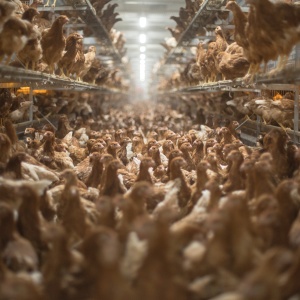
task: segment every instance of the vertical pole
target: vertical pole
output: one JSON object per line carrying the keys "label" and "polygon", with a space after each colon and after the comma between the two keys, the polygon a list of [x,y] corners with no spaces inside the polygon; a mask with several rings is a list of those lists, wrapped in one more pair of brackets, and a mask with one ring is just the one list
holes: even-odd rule
{"label": "vertical pole", "polygon": [[[259,136],[260,132],[260,128],[261,120],[260,116],[256,115],[256,123],[257,137]],[[261,96],[262,92],[261,94],[261,89],[260,92],[259,91],[258,96]]]}
{"label": "vertical pole", "polygon": [[256,123],[257,137],[260,133],[260,128],[261,120],[260,116],[256,115]]}
{"label": "vertical pole", "polygon": [[294,92],[294,141],[297,142],[298,142],[298,138],[296,134],[299,130],[299,89],[300,88],[296,87]]}
{"label": "vertical pole", "polygon": [[29,100],[31,103],[29,109],[29,121],[32,122],[33,122],[33,92],[31,86],[29,89]]}

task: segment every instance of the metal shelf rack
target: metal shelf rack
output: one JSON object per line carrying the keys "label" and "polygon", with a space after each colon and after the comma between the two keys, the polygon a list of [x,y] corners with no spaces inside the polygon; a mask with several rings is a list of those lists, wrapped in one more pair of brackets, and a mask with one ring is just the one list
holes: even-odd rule
{"label": "metal shelf rack", "polygon": [[[208,22],[216,12],[216,11],[220,10],[226,1],[224,0],[204,0],[200,8],[190,23],[182,34],[178,40],[176,47],[171,50],[167,55],[162,65],[173,64],[178,63],[177,58],[182,51],[181,47],[187,47],[190,41],[196,37],[199,28],[203,28],[207,26]],[[207,38],[211,38],[208,35]]]}
{"label": "metal shelf rack", "polygon": [[102,86],[94,85],[88,83],[76,81],[71,79],[67,79],[61,78],[55,75],[51,75],[47,73],[40,72],[28,70],[23,69],[9,66],[1,65],[0,68],[0,88],[13,88],[22,86],[25,87],[29,87],[33,89],[61,90],[65,90],[84,91],[88,90],[91,91],[97,91],[103,93],[121,93],[123,92],[116,89],[112,89],[106,88]]}
{"label": "metal shelf rack", "polygon": [[[39,6],[37,11],[53,11],[51,12],[60,11],[76,11],[79,17],[84,21],[85,25],[89,27],[92,31],[94,37],[98,39],[102,47],[105,47],[107,54],[112,57],[116,64],[122,64],[122,58],[120,54],[114,45],[109,34],[109,33],[103,25],[100,19],[96,14],[94,9],[89,0],[84,0],[85,4],[81,3],[77,4],[76,1],[71,1],[63,0],[64,4],[60,5],[61,2],[57,1],[57,6],[53,7],[47,7]],[[71,24],[75,26],[77,24]],[[78,25],[83,25],[82,23]]]}
{"label": "metal shelf rack", "polygon": [[[95,10],[91,4],[89,0],[85,0],[86,5],[76,5],[76,1],[71,1],[73,8],[77,10],[78,14],[81,18],[93,32],[96,38],[100,39],[100,42],[104,44],[107,49],[105,50],[110,51],[110,54],[116,62],[120,64],[122,63],[122,59],[119,53],[115,47],[108,32],[101,22],[100,18],[96,15]],[[83,11],[82,7],[86,8]],[[78,8],[82,8],[80,9],[78,10]]]}
{"label": "metal shelf rack", "polygon": [[[269,75],[261,75],[256,77],[253,83],[247,83],[241,78],[234,80],[228,80],[198,85],[199,86],[183,87],[184,88],[170,90],[166,92],[161,92],[157,95],[173,95],[177,94],[190,95],[194,93],[212,93],[229,91],[230,92],[242,91],[255,92],[259,93],[263,90],[285,90],[294,92],[294,129],[287,129],[287,133],[293,140],[295,144],[300,145],[299,118],[299,98],[300,76],[300,68],[287,68],[279,73],[271,76]],[[260,122],[260,120],[255,121],[247,120],[241,127],[245,131],[242,135],[243,140],[247,141],[249,144],[253,144],[254,138],[256,136],[262,131],[269,131],[274,128],[278,128],[276,126],[266,125]]]}
{"label": "metal shelf rack", "polygon": [[246,82],[243,78],[238,78],[234,80],[227,80],[200,84],[196,86],[184,87],[177,89],[173,89],[166,92],[162,92],[161,94],[182,93],[191,93],[195,92],[200,93],[216,92],[225,91],[249,91],[258,92],[263,89],[266,90],[291,90],[298,89],[298,85],[300,81],[300,68],[298,69],[286,69],[276,75],[271,76],[267,75],[263,75],[257,76],[253,82],[251,83]]}

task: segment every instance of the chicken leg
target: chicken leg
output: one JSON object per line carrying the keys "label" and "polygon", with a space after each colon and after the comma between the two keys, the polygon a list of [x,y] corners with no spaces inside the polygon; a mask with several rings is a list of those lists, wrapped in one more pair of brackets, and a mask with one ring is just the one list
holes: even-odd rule
{"label": "chicken leg", "polygon": [[288,128],[284,127],[283,124],[282,124],[278,122],[277,122],[280,127],[281,127],[286,133]]}
{"label": "chicken leg", "polygon": [[[44,7],[49,7],[50,6],[49,3],[50,5],[50,0],[47,0],[46,5],[45,3]],[[51,6],[51,7],[55,7],[56,5],[56,1],[58,0],[54,0]]]}
{"label": "chicken leg", "polygon": [[49,72],[51,75],[55,75],[55,71],[54,73],[55,68],[54,65],[50,64],[52,65],[49,65]]}
{"label": "chicken leg", "polygon": [[[250,67],[248,72],[250,74],[248,74],[244,77],[245,79],[248,83],[252,83],[254,80],[254,76],[255,78],[256,73],[258,73],[260,66],[258,63],[254,63],[256,64],[252,64],[252,69],[250,65]],[[249,80],[246,76],[248,75],[248,77],[250,76]],[[251,71],[250,69],[251,68]]]}
{"label": "chicken leg", "polygon": [[270,76],[275,75],[284,69],[287,63],[288,57],[289,56],[284,55],[280,55],[279,58],[277,67],[273,70],[272,70],[267,74]]}
{"label": "chicken leg", "polygon": [[68,78],[66,74],[64,72],[63,68],[60,68],[60,77],[64,78]]}

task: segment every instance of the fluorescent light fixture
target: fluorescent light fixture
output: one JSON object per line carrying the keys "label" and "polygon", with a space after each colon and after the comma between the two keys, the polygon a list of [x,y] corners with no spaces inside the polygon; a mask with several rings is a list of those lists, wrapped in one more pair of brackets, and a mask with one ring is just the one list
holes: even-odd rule
{"label": "fluorescent light fixture", "polygon": [[139,24],[141,28],[145,28],[147,24],[147,20],[146,17],[140,17],[139,20]]}
{"label": "fluorescent light fixture", "polygon": [[145,46],[141,46],[140,48],[140,52],[143,53],[146,51],[146,47]]}
{"label": "fluorescent light fixture", "polygon": [[144,59],[140,59],[140,81],[143,81],[141,82],[145,81],[146,73],[146,66],[145,61]]}
{"label": "fluorescent light fixture", "polygon": [[146,35],[145,34],[140,34],[139,37],[140,44],[141,43],[143,44],[146,43]]}
{"label": "fluorescent light fixture", "polygon": [[141,54],[140,55],[140,60],[145,60],[146,59],[146,55],[143,53]]}
{"label": "fluorescent light fixture", "polygon": [[140,67],[140,81],[143,82],[145,81],[145,67]]}

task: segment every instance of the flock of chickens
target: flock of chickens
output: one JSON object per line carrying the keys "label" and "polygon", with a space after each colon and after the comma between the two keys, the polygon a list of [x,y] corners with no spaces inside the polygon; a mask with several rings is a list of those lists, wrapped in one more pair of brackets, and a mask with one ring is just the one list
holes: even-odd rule
{"label": "flock of chickens", "polygon": [[[201,83],[213,82],[221,80],[232,80],[241,77],[251,82],[259,71],[262,64],[264,64],[264,72],[269,61],[279,59],[276,69],[272,70],[270,74],[275,74],[283,69],[286,65],[290,54],[293,48],[299,41],[299,22],[300,8],[297,2],[291,3],[287,1],[253,0],[247,0],[246,2],[249,6],[249,13],[244,13],[241,7],[234,1],[228,1],[225,8],[233,13],[233,17],[234,31],[233,35],[234,39],[233,43],[229,44],[226,36],[220,26],[215,28],[215,33],[216,39],[207,43],[200,42],[197,48],[196,58],[186,65],[185,69],[176,71],[169,79],[163,82],[159,88],[163,89],[178,88],[183,86],[194,85]],[[187,27],[186,23],[191,21],[195,13],[195,9],[201,5],[202,1],[198,1],[186,0],[186,8],[180,8],[179,17],[171,17],[177,24],[175,28],[168,28],[173,36],[177,41],[183,32]],[[162,45],[169,51],[173,48],[167,45]],[[201,34],[206,36],[205,31]]]}
{"label": "flock of chickens", "polygon": [[[219,109],[235,117],[258,115],[267,123],[277,122],[283,129],[293,126],[294,94],[257,96],[248,93],[235,94],[231,100],[222,94],[206,95],[187,101],[184,113],[178,111],[176,105],[139,103],[124,104],[123,100],[110,102],[106,108],[97,98],[85,93],[56,92],[36,96],[33,108],[36,117],[60,114],[56,128],[50,123],[38,128],[26,128],[23,139],[18,138],[13,124],[26,119],[30,103],[24,95],[1,89],[0,96],[0,300],[89,300],[94,299],[129,300],[191,300],[294,300],[300,298],[300,287],[298,281],[300,274],[300,150],[293,144],[284,131],[278,128],[260,136],[255,147],[245,146],[239,138],[238,123],[234,120],[221,125],[215,120],[205,120],[205,113]],[[280,2],[273,4],[267,0],[251,0],[248,17],[241,15],[237,3],[230,1],[226,7],[235,13],[235,43],[228,45],[221,28],[215,28],[216,41],[209,43],[206,52],[202,43],[198,45],[196,60],[168,84],[178,86],[182,84],[217,80],[221,75],[228,80],[257,72],[259,64],[274,58],[267,55],[272,46],[268,40],[275,38],[267,25],[276,21],[279,42],[276,54],[282,57],[279,68],[284,66],[289,50],[284,41],[290,46],[297,41],[297,6]],[[95,58],[95,50],[92,46],[87,53],[83,54],[81,34],[71,33],[65,40],[63,28],[69,17],[62,15],[56,18],[51,27],[40,33],[33,24],[34,17],[38,16],[35,7],[28,7],[19,19],[14,13],[15,6],[7,1],[0,0],[0,55],[8,61],[14,52],[26,67],[39,70],[41,58],[51,74],[58,70],[61,76],[74,76],[79,80],[123,86],[116,70],[109,77]],[[181,10],[176,29],[182,31],[201,5],[200,1],[186,1],[187,7]],[[251,32],[257,24],[257,46],[265,49],[256,55]],[[109,1],[92,2],[97,13],[103,16],[102,9]]]}
{"label": "flock of chickens", "polygon": [[79,300],[90,299],[143,299],[147,300],[166,299],[262,300],[298,299],[300,294],[298,279],[300,274],[300,197],[299,183],[300,151],[280,129],[270,131],[259,139],[256,148],[242,145],[236,130],[238,123],[232,122],[211,128],[199,123],[165,104],[158,104],[154,107],[144,103],[125,104],[121,101],[102,107],[102,112],[94,122],[89,118],[78,118],[70,122],[66,114],[59,117],[57,129],[47,124],[42,128],[26,128],[23,140],[19,140],[9,117],[4,121],[0,141],[0,299],[10,300],[61,299]]}
{"label": "flock of chickens", "polygon": [[[244,123],[248,120],[256,121],[259,116],[261,123],[266,125],[279,126],[285,131],[288,129],[294,129],[294,122],[295,114],[294,110],[295,102],[295,97],[294,93],[289,91],[277,92],[273,96],[271,91],[264,90],[260,96],[255,93],[243,92],[235,92],[234,95],[228,92],[220,93],[216,93],[202,94],[198,96],[192,95],[176,100],[182,102],[186,105],[185,113],[192,117],[197,118],[198,115],[199,120],[207,120],[211,118],[211,116],[218,116],[233,120],[238,120]],[[210,120],[208,126],[212,126]]]}
{"label": "flock of chickens", "polygon": [[[0,62],[5,60],[5,64],[9,64],[14,53],[17,59],[11,63],[11,65],[39,71],[43,71],[58,75],[64,78],[73,78],[79,81],[85,81],[94,84],[104,84],[109,78],[113,78],[120,70],[116,69],[110,70],[104,66],[96,56],[96,46],[90,46],[84,54],[83,36],[77,32],[72,32],[66,37],[64,31],[64,25],[68,23],[75,16],[58,15],[51,24],[50,19],[53,13],[47,12],[38,13],[37,8],[40,3],[35,1],[29,8],[27,5],[20,16],[20,10],[17,11],[16,6],[12,1],[0,0]],[[96,11],[103,21],[103,24],[111,35],[113,43],[120,52],[124,51],[124,47],[125,41],[121,32],[117,31],[111,28],[119,19],[114,11],[118,4],[108,4],[107,9],[102,9],[109,1],[97,1],[93,2]],[[88,37],[91,33],[86,29],[86,34]]]}
{"label": "flock of chickens", "polygon": [[[47,118],[51,117],[51,119],[57,120],[59,114],[67,114],[70,120],[75,120],[78,115],[87,121],[92,115],[101,114],[101,106],[104,100],[105,101],[104,97],[100,98],[94,94],[90,95],[86,93],[74,93],[66,91],[54,92],[56,91],[48,91],[47,94],[38,94],[34,96],[33,103],[29,100],[29,96],[20,92],[12,92],[8,89],[0,89],[0,126],[8,118],[15,124],[29,121],[30,108],[32,107],[33,119],[39,122]],[[117,101],[121,96],[119,94],[107,96],[110,101]],[[116,84],[116,81],[109,81],[105,84],[112,86]]]}

